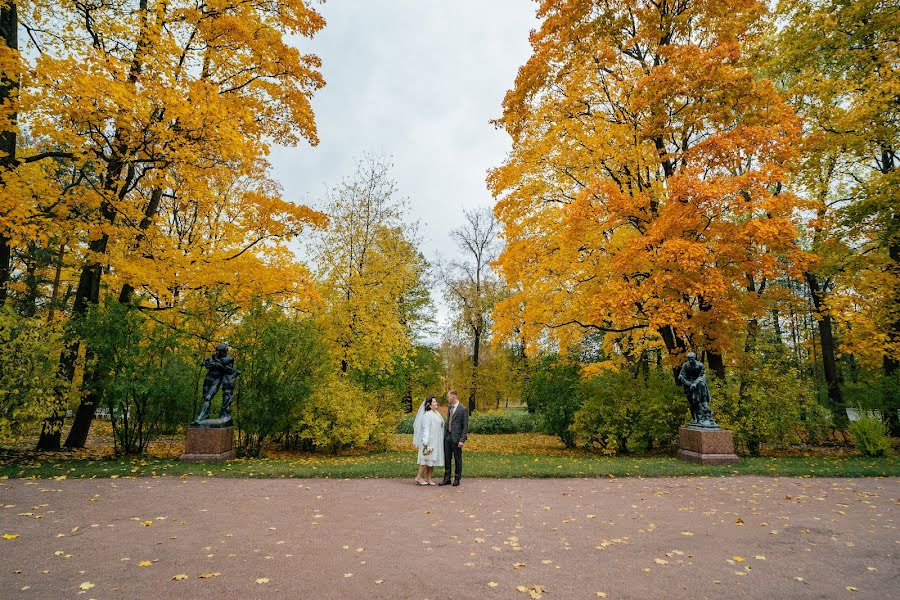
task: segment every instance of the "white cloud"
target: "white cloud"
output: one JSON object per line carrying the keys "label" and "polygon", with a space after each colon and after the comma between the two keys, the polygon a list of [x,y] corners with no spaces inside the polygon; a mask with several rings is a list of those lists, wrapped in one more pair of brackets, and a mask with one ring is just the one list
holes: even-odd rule
{"label": "white cloud", "polygon": [[353,172],[356,158],[366,151],[390,155],[395,165],[394,174],[401,194],[410,201],[410,220],[420,221],[423,250],[430,260],[456,253],[447,231],[462,224],[462,209],[493,204],[485,185],[486,170],[500,164],[509,149],[508,137],[489,123],[500,114],[503,95],[512,85],[517,71],[530,54],[528,32],[536,26],[534,3],[523,0],[330,0],[319,8],[328,25],[314,40],[297,40],[302,49],[320,55],[327,84],[313,99],[320,140],[318,147],[274,148],[271,157],[274,177],[282,184],[286,198],[319,207],[326,189]]}

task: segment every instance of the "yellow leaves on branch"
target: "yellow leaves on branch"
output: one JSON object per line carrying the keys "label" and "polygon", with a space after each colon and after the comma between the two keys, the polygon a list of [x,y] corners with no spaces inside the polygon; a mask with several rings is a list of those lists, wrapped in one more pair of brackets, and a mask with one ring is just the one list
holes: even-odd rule
{"label": "yellow leaves on branch", "polygon": [[379,157],[366,156],[361,159],[353,176],[331,190],[327,212],[331,224],[318,245],[319,287],[324,303],[323,326],[332,343],[336,359],[344,368],[379,369],[391,366],[397,357],[405,357],[411,348],[412,328],[430,299],[424,279],[428,266],[418,249],[414,224],[403,223],[405,205],[396,198],[396,183],[391,179],[389,162]]}
{"label": "yellow leaves on branch", "polygon": [[[306,228],[325,226],[323,214],[284,200],[277,185],[268,178],[268,144],[318,143],[310,97],[324,85],[318,57],[302,54],[286,42],[286,35],[314,36],[325,22],[304,0],[282,0],[277,8],[234,0],[217,0],[215,10],[187,0],[143,3],[132,12],[117,4],[97,8],[86,21],[76,5],[38,0],[33,10],[33,42],[40,45],[40,52],[23,52],[20,96],[14,107],[21,131],[19,157],[34,157],[52,151],[53,156],[19,164],[0,184],[0,214],[4,214],[3,233],[15,243],[54,240],[75,255],[76,263],[102,264],[116,290],[126,283],[164,307],[191,301],[191,294],[229,285],[238,304],[253,296],[277,297],[289,304],[309,305],[315,298],[311,277],[285,244]],[[66,272],[65,277],[77,280],[77,272]]]}
{"label": "yellow leaves on branch", "polygon": [[[542,3],[543,25],[532,37],[533,52],[504,101],[504,114],[497,122],[514,140],[507,161],[490,173],[489,182],[508,243],[497,264],[514,293],[496,311],[498,330],[536,340],[548,333],[563,343],[577,340],[586,326],[632,337],[636,344],[660,344],[656,333],[669,326],[677,335],[722,351],[745,321],[764,312],[763,282],[777,276],[797,276],[807,257],[796,243],[798,198],[780,189],[786,177],[782,165],[792,159],[800,122],[769,80],[755,78],[735,39],[752,43],[765,2],[726,1],[723,6],[689,1],[678,15],[659,13],[663,6],[630,0],[610,5],[576,0],[559,0]],[[633,18],[636,31],[628,34],[616,24]]]}

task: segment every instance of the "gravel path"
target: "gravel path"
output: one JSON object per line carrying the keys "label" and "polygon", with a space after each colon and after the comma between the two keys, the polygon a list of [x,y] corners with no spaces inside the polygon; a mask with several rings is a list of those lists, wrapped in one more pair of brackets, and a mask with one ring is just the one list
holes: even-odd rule
{"label": "gravel path", "polygon": [[684,478],[662,479],[515,480],[464,479],[461,488],[420,488],[408,480],[252,480],[160,477],[131,479],[0,481],[0,532],[13,539],[0,539],[0,599],[154,598],[467,599],[688,598],[832,598],[873,599],[900,598],[900,533],[897,528],[900,481],[891,479]]}

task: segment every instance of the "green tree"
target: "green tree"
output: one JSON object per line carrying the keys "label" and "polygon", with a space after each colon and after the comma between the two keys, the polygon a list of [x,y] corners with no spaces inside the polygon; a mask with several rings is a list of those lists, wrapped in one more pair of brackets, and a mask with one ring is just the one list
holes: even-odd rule
{"label": "green tree", "polygon": [[572,427],[576,413],[582,404],[583,392],[579,364],[567,361],[556,355],[549,355],[542,358],[534,363],[524,385],[524,395],[529,408],[543,416],[549,434],[558,436],[565,445],[570,448],[575,446],[576,438]]}
{"label": "green tree", "polygon": [[234,341],[236,364],[241,373],[236,383],[235,419],[239,432],[239,448],[243,454],[258,457],[266,440],[279,433],[289,436],[294,425],[293,415],[307,404],[315,391],[323,384],[331,367],[324,339],[311,318],[293,319],[285,315],[281,309],[259,303],[251,309],[234,332]]}
{"label": "green tree", "polygon": [[78,334],[93,350],[87,368],[96,375],[86,382],[86,392],[94,395],[109,412],[114,434],[114,447],[117,452],[141,454],[153,438],[161,432],[189,421],[195,368],[181,332],[165,324],[152,320],[133,305],[123,304],[110,295],[102,305],[89,307],[85,315],[74,323]]}

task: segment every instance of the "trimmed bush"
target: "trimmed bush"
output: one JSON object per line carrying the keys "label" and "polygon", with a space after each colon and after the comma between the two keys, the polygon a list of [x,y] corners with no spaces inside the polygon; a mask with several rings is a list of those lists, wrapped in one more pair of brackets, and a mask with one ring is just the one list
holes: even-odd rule
{"label": "trimmed bush", "polygon": [[625,370],[615,373],[607,373],[585,382],[584,403],[576,414],[573,429],[579,444],[588,447],[599,448],[604,454],[616,454],[649,450],[671,446],[677,438],[678,427],[688,421],[689,413],[686,399],[668,372],[652,371],[645,376],[634,377]]}
{"label": "trimmed bush", "polygon": [[[479,411],[469,417],[469,433],[478,434],[508,434],[542,432],[544,428],[544,424],[540,415],[529,413],[525,411],[491,411],[483,412]],[[405,415],[394,431],[399,434],[412,434],[415,414]]]}

